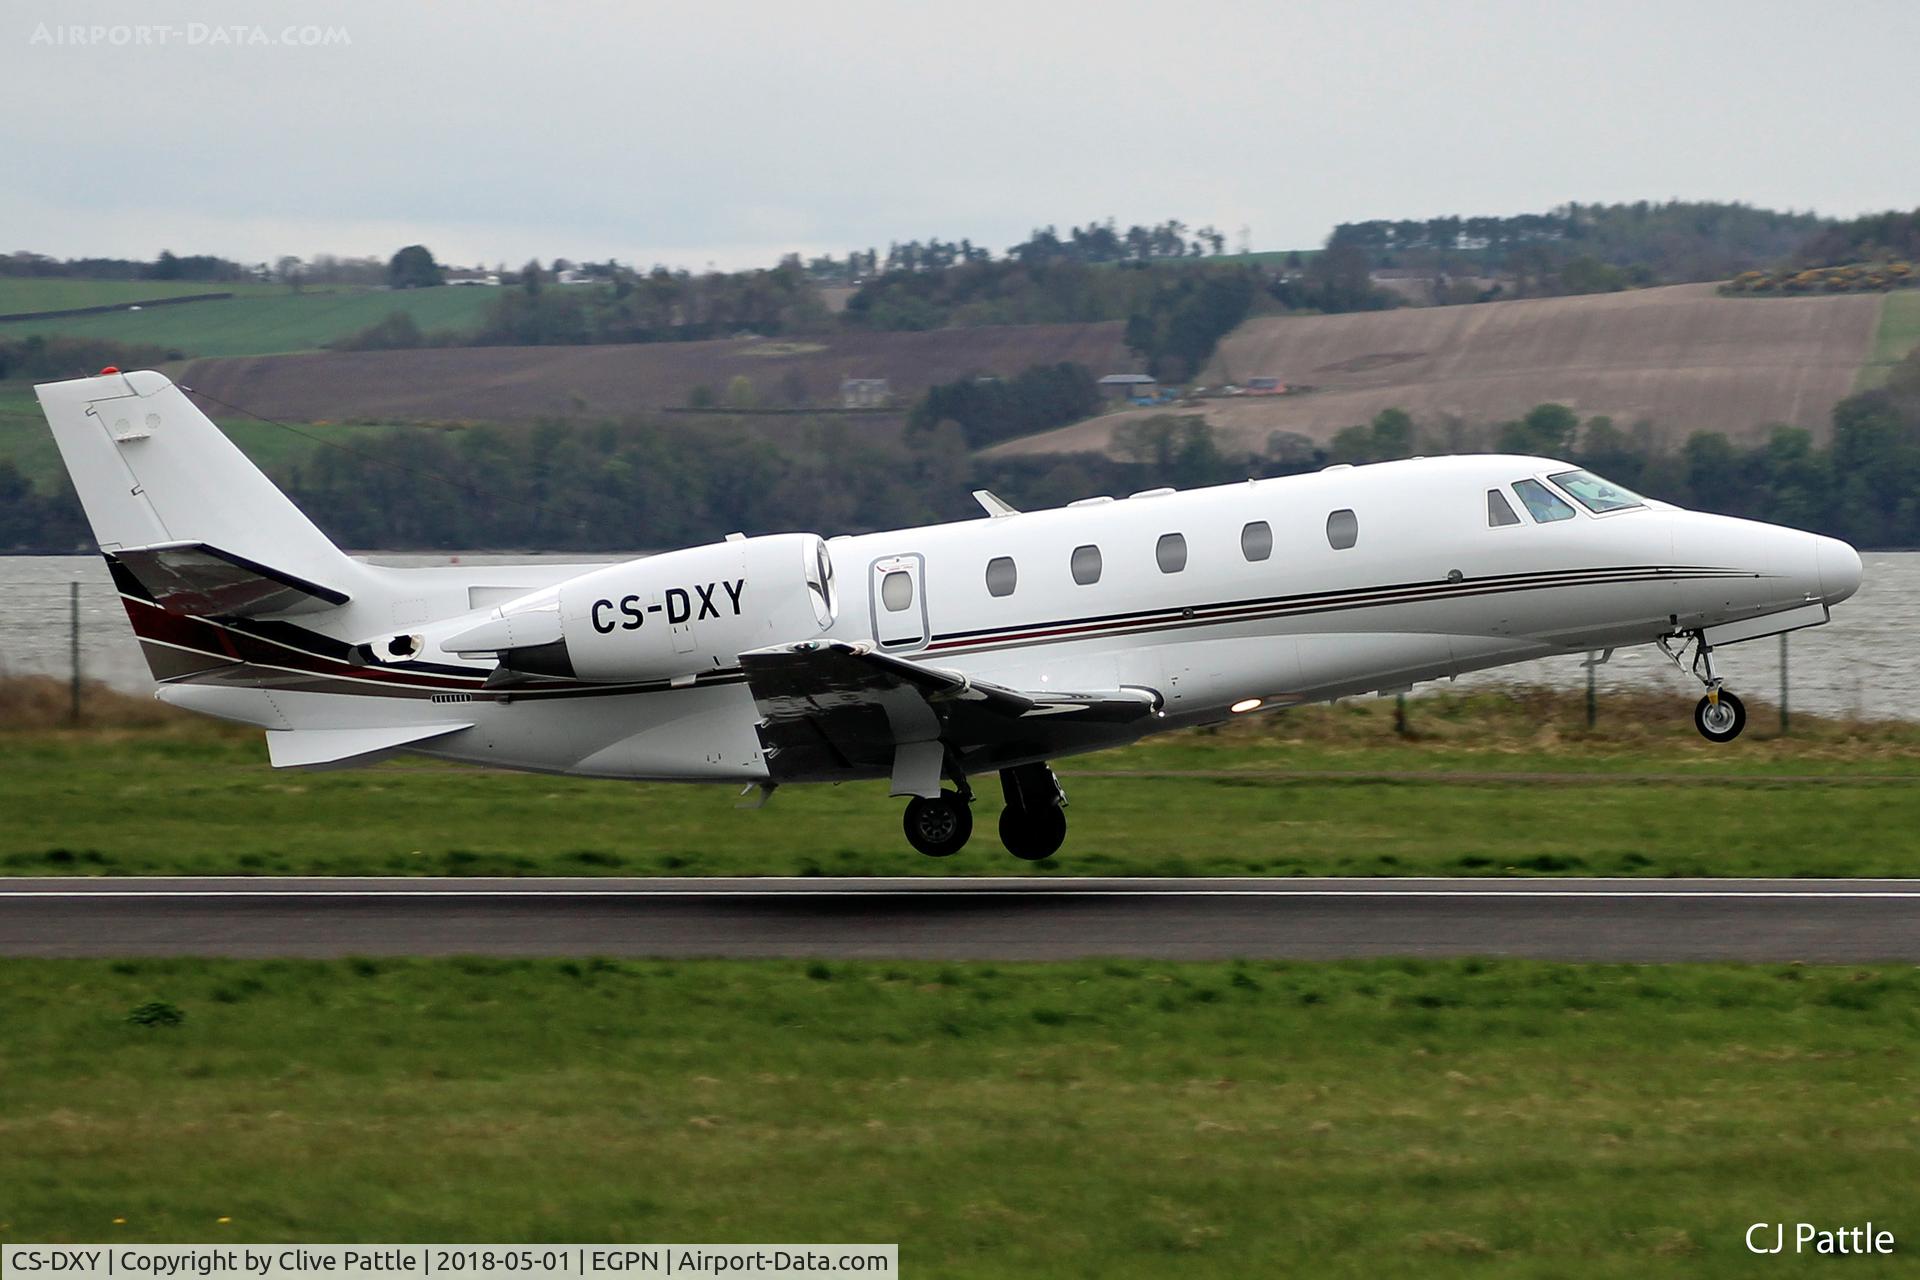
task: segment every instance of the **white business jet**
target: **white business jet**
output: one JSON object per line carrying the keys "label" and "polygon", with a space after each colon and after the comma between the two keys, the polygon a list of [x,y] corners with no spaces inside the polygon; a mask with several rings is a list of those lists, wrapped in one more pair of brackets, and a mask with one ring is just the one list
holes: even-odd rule
{"label": "white business jet", "polygon": [[956,853],[971,835],[972,778],[997,771],[1005,797],[999,836],[1016,857],[1044,859],[1065,839],[1064,797],[1048,762],[1161,732],[1538,658],[1655,643],[1704,684],[1694,721],[1715,742],[1738,736],[1746,713],[1714,668],[1716,647],[1823,623],[1861,584],[1861,559],[1846,542],[1767,524],[1683,511],[1545,457],[1457,456],[1351,467],[1184,492],[1162,489],[1021,513],[981,491],[987,519],[828,539],[807,532],[744,537],[615,564],[388,568],[340,552],[165,376],[114,372],[38,387],[40,400],[165,702],[264,730],[274,766],[336,766],[405,751],[476,764],[608,778],[777,784],[883,778],[904,798],[906,839],[933,857]]}

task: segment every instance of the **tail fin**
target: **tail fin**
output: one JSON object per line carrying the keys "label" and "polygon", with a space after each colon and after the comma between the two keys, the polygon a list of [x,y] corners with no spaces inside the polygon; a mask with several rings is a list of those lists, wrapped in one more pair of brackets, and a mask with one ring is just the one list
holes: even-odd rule
{"label": "tail fin", "polygon": [[326,608],[345,603],[364,576],[363,567],[346,556],[163,374],[142,370],[40,385],[35,390],[101,550],[161,605],[177,613],[241,615]]}

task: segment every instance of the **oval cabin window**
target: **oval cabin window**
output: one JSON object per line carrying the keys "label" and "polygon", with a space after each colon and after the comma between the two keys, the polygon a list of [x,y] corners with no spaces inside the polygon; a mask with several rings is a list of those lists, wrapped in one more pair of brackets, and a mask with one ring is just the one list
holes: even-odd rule
{"label": "oval cabin window", "polygon": [[888,572],[882,579],[881,588],[882,603],[887,610],[894,612],[905,611],[913,602],[913,585],[911,575],[903,571]]}
{"label": "oval cabin window", "polygon": [[1004,597],[1013,594],[1017,584],[1017,569],[1014,561],[1008,557],[996,557],[988,562],[985,574],[986,586],[991,596]]}
{"label": "oval cabin window", "polygon": [[1171,533],[1160,536],[1156,548],[1156,559],[1161,572],[1171,574],[1183,571],[1187,562],[1187,546],[1183,535],[1178,533]]}
{"label": "oval cabin window", "polygon": [[1331,513],[1327,519],[1326,528],[1327,537],[1331,547],[1336,550],[1350,549],[1357,543],[1358,527],[1357,515],[1350,509],[1343,509]]}
{"label": "oval cabin window", "polygon": [[1273,543],[1272,530],[1266,521],[1255,521],[1244,525],[1241,536],[1241,546],[1244,558],[1250,562],[1258,562],[1267,560],[1271,554]]}
{"label": "oval cabin window", "polygon": [[1102,571],[1102,556],[1098,546],[1084,545],[1073,550],[1070,564],[1073,580],[1080,585],[1089,585],[1099,582]]}

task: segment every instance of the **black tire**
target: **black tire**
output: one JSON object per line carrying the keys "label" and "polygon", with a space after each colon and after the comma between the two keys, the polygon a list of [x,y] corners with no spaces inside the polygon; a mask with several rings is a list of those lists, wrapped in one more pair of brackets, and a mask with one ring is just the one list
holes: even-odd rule
{"label": "black tire", "polygon": [[972,833],[973,822],[969,806],[954,791],[943,791],[939,798],[916,797],[909,801],[904,814],[903,825],[907,840],[917,851],[931,857],[946,857],[958,852],[968,841]]}
{"label": "black tire", "polygon": [[999,822],[999,832],[1002,843],[1013,856],[1028,861],[1038,861],[1052,856],[1063,844],[1067,830],[1066,815],[1058,804],[1048,803],[1030,807],[1009,806],[1002,811]]}
{"label": "black tire", "polygon": [[1720,743],[1732,741],[1740,735],[1747,723],[1747,714],[1743,702],[1735,695],[1723,689],[1719,692],[1717,705],[1704,695],[1695,708],[1694,717],[1697,730],[1710,741]]}

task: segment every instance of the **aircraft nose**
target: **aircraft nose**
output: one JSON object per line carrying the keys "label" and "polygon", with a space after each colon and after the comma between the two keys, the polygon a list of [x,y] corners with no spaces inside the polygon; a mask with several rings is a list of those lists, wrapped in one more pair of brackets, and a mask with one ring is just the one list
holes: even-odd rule
{"label": "aircraft nose", "polygon": [[1862,581],[1862,562],[1856,550],[1849,544],[1841,540],[1824,536],[1815,536],[1815,561],[1823,598],[1829,606],[1840,603],[1855,594]]}

